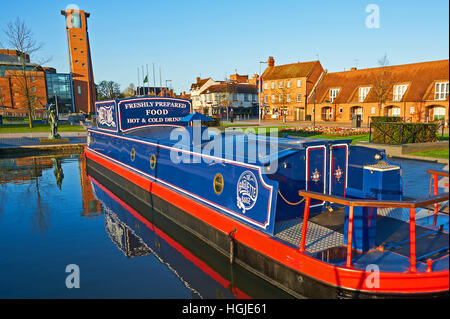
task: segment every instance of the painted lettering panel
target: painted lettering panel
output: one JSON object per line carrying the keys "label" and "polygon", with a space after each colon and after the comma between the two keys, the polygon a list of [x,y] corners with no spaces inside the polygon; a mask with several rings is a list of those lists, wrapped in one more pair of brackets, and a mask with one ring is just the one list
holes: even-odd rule
{"label": "painted lettering panel", "polygon": [[181,125],[180,119],[190,114],[191,112],[191,102],[188,100],[169,98],[144,98],[140,99],[121,100],[118,102],[119,116],[119,127],[122,132],[134,129],[149,126],[160,125]]}

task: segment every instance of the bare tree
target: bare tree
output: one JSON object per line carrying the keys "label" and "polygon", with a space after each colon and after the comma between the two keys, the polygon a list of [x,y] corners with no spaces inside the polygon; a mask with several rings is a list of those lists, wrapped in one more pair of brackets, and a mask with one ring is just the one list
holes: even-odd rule
{"label": "bare tree", "polygon": [[34,112],[38,106],[39,101],[35,91],[31,89],[30,81],[32,77],[45,77],[44,72],[37,72],[42,70],[41,65],[49,61],[51,59],[44,60],[39,63],[35,63],[31,64],[29,60],[31,55],[35,54],[42,49],[43,43],[36,42],[32,32],[20,18],[16,18],[16,20],[7,24],[7,28],[4,31],[8,47],[18,51],[18,55],[20,66],[20,70],[17,72],[11,72],[11,76],[20,89],[20,93],[25,99],[28,112],[29,123],[29,127],[32,128],[32,120],[34,116]]}
{"label": "bare tree", "polygon": [[[288,88],[286,83],[282,80],[281,88],[279,85],[279,82],[277,82],[277,90],[276,88],[274,92],[276,95],[276,103],[275,103],[278,107],[280,111],[280,119],[283,119],[283,116],[286,115],[286,111],[288,111],[288,107],[290,102],[293,97],[290,96],[291,90]],[[289,93],[289,97],[288,99],[288,95]]]}
{"label": "bare tree", "polygon": [[376,74],[374,78],[374,83],[373,88],[375,95],[377,99],[378,107],[378,114],[380,117],[382,107],[384,103],[387,99],[390,93],[390,90],[392,86],[393,82],[392,76],[388,68],[389,64],[388,58],[386,54],[378,60],[378,64],[379,64],[381,68],[381,72]]}
{"label": "bare tree", "polygon": [[122,95],[125,97],[130,97],[135,95],[135,85],[132,83],[130,83],[128,87],[122,92]]}

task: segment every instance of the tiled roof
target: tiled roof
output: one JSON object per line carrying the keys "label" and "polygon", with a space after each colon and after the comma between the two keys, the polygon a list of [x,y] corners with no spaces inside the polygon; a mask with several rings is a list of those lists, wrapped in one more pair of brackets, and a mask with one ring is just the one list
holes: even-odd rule
{"label": "tiled roof", "polygon": [[[417,101],[433,99],[435,81],[449,81],[449,60],[440,60],[438,61],[425,62],[393,66],[372,68],[331,73],[325,74],[317,87],[316,98],[317,103],[325,103],[329,98],[329,90],[335,88],[339,88],[340,90],[336,98],[336,103],[358,103],[358,95],[359,87],[372,87],[364,102],[377,102],[377,95],[373,87],[383,78],[383,70],[385,73],[384,79],[388,84],[386,103],[393,100],[393,86],[397,84],[408,84],[408,87],[403,97],[402,101]],[[310,101],[314,96],[310,95]]]}
{"label": "tiled roof", "polygon": [[235,83],[221,83],[219,84],[213,85],[203,90],[200,94],[211,93],[225,92],[234,93],[243,93],[256,94],[257,90],[256,85],[251,84]]}
{"label": "tiled roof", "polygon": [[201,79],[191,85],[191,90],[194,89],[198,89],[202,87],[200,86],[202,86],[210,79],[212,78],[207,78],[205,79]]}
{"label": "tiled roof", "polygon": [[267,81],[268,80],[305,77],[309,75],[313,69],[317,64],[320,65],[320,61],[313,61],[309,62],[301,62],[270,67],[267,68],[262,75],[263,80]]}

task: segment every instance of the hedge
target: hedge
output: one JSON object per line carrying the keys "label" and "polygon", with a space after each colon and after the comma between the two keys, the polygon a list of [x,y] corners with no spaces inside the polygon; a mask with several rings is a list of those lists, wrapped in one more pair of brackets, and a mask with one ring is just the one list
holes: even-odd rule
{"label": "hedge", "polygon": [[370,126],[371,132],[371,140],[373,143],[390,144],[422,143],[429,142],[434,142],[438,140],[437,131],[440,125],[436,123],[408,123],[386,122],[379,122],[373,121]]}

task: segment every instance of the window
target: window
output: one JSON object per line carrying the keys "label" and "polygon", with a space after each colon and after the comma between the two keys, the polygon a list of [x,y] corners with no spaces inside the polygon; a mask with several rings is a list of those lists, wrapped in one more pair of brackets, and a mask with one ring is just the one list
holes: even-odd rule
{"label": "window", "polygon": [[278,86],[278,88],[282,88],[283,86],[283,81],[279,81]]}
{"label": "window", "polygon": [[268,83],[266,83],[268,82],[264,83],[264,89],[267,90],[268,88]]}
{"label": "window", "polygon": [[329,95],[330,93],[330,99],[331,103],[335,101],[334,100],[337,96],[340,90],[341,89],[331,89]]}
{"label": "window", "polygon": [[434,99],[437,100],[446,100],[449,94],[449,82],[442,82],[440,83],[436,83],[435,86],[435,95]]}
{"label": "window", "polygon": [[343,109],[341,106],[339,109],[339,113],[342,114],[343,113]]}
{"label": "window", "polygon": [[414,114],[415,112],[415,108],[416,107],[412,106],[410,108],[410,114]]}
{"label": "window", "polygon": [[31,91],[34,92],[36,92],[36,88],[33,86],[32,88],[31,86]]}
{"label": "window", "polygon": [[244,94],[244,101],[248,102],[249,100],[249,94]]}
{"label": "window", "polygon": [[78,95],[81,95],[81,86],[78,86]]}
{"label": "window", "polygon": [[30,78],[30,82],[34,82],[34,77],[32,75]]}
{"label": "window", "polygon": [[433,120],[436,121],[444,120],[445,118],[446,109],[443,107],[434,107],[433,110]]}
{"label": "window", "polygon": [[235,92],[233,95],[233,101],[237,101],[238,100],[238,96]]}
{"label": "window", "polygon": [[289,88],[291,87],[291,82],[292,81],[288,80],[286,82],[286,87]]}
{"label": "window", "polygon": [[279,94],[278,99],[279,103],[282,103],[283,101],[283,95],[281,94]]}
{"label": "window", "polygon": [[271,95],[271,102],[274,103],[275,103],[275,95]]}
{"label": "window", "polygon": [[298,79],[297,82],[297,87],[301,87],[302,85],[302,80]]}
{"label": "window", "polygon": [[371,110],[371,114],[375,114],[376,112],[376,107],[372,107]]}
{"label": "window", "polygon": [[264,97],[264,103],[268,103],[268,97],[266,94]]}
{"label": "window", "polygon": [[71,17],[72,28],[81,28],[81,18],[79,13],[72,12]]}
{"label": "window", "polygon": [[77,48],[74,48],[74,51],[77,51]]}
{"label": "window", "polygon": [[299,92],[297,95],[297,102],[301,102],[301,95]]}
{"label": "window", "polygon": [[258,95],[257,94],[253,94],[253,101],[257,101],[257,99]]}
{"label": "window", "polygon": [[291,101],[290,94],[287,94],[286,97],[286,102],[290,103]]}
{"label": "window", "polygon": [[371,88],[369,87],[360,87],[359,90],[359,95],[358,102],[364,102],[364,101],[366,98]]}
{"label": "window", "polygon": [[394,107],[392,108],[392,112],[391,116],[393,116],[400,117],[401,113],[401,109],[398,107]]}
{"label": "window", "polygon": [[402,98],[407,89],[408,85],[394,85],[393,90],[393,101],[400,101]]}

